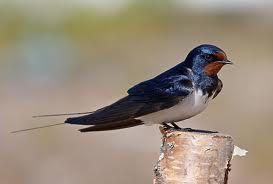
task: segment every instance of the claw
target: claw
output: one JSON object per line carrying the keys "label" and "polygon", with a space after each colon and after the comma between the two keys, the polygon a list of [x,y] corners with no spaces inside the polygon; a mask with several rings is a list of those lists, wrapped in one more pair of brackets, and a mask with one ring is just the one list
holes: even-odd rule
{"label": "claw", "polygon": [[178,126],[178,125],[173,122],[174,123],[171,123],[175,129],[181,130],[182,128]]}
{"label": "claw", "polygon": [[169,129],[174,128],[166,123],[162,123],[164,128],[167,129]]}

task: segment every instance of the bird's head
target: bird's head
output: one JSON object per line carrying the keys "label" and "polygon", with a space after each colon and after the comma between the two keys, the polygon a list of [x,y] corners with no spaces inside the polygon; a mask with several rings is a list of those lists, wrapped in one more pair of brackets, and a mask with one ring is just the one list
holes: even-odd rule
{"label": "bird's head", "polygon": [[190,68],[191,68],[194,73],[204,74],[208,76],[216,76],[217,74],[224,65],[228,64],[232,64],[232,62],[228,60],[226,55],[224,51],[221,49],[213,45],[209,45],[205,44],[199,46],[195,48],[190,52],[185,60],[185,64]]}

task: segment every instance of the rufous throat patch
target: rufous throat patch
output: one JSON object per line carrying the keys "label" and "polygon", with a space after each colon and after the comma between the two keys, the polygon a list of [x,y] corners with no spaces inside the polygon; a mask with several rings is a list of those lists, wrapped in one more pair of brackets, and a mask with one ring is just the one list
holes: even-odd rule
{"label": "rufous throat patch", "polygon": [[205,68],[205,72],[208,76],[212,76],[217,74],[223,66],[225,64],[216,61],[216,62],[211,63],[206,66]]}

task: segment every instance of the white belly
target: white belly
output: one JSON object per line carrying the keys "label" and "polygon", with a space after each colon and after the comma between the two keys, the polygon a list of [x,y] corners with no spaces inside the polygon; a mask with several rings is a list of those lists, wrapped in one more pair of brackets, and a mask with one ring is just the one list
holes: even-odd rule
{"label": "white belly", "polygon": [[203,95],[201,90],[196,90],[196,91],[183,100],[178,104],[170,108],[166,109],[153,113],[143,116],[137,118],[135,118],[143,121],[143,123],[148,124],[156,124],[167,123],[176,122],[187,119],[196,115],[202,112],[207,106],[210,99],[208,99],[207,95]]}

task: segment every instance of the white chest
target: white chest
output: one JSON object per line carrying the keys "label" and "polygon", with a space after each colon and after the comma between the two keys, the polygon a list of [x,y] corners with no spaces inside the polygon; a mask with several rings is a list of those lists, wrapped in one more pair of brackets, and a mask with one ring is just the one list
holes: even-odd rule
{"label": "white chest", "polygon": [[187,119],[196,115],[200,113],[207,107],[208,103],[211,99],[208,99],[207,95],[203,95],[201,90],[196,90],[190,95],[186,98],[184,99],[178,104],[170,108],[166,109],[137,118],[138,119],[142,120],[145,124],[156,124],[167,123],[176,122]]}

